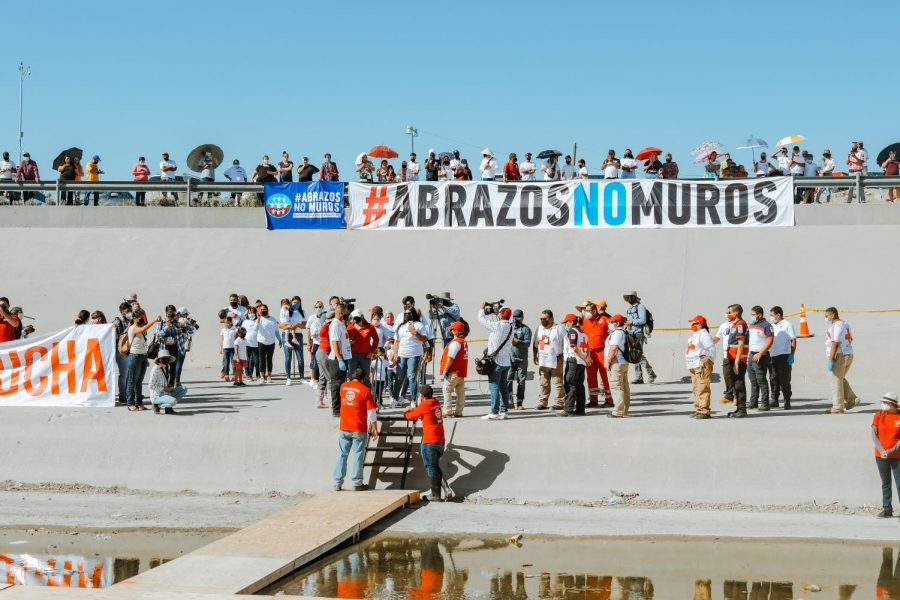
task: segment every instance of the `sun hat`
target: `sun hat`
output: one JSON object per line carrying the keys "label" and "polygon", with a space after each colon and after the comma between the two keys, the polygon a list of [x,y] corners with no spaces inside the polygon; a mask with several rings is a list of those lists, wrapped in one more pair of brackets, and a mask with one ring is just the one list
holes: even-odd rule
{"label": "sun hat", "polygon": [[171,362],[174,358],[165,348],[161,348],[159,351],[157,356],[155,360],[158,362],[161,361],[167,362]]}
{"label": "sun hat", "polygon": [[890,403],[896,406],[900,406],[900,401],[898,401],[898,397],[896,393],[892,392],[888,392],[883,395],[882,400],[883,401]]}
{"label": "sun hat", "polygon": [[583,304],[577,305],[575,306],[576,310],[582,311],[584,310],[589,306],[596,306],[595,302],[591,301],[592,300],[587,300],[582,303]]}

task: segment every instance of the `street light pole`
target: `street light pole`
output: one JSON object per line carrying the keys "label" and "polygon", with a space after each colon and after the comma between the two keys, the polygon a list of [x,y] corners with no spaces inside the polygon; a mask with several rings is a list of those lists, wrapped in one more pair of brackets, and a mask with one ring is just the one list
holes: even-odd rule
{"label": "street light pole", "polygon": [[418,132],[417,129],[410,125],[411,126],[407,126],[405,133],[410,136],[411,149],[411,153],[414,153],[414,138],[418,136]]}
{"label": "street light pole", "polygon": [[25,66],[23,62],[20,61],[18,67],[20,83],[19,121],[18,140],[18,159],[20,163],[22,159],[23,123],[23,91],[25,78],[31,74],[31,68]]}

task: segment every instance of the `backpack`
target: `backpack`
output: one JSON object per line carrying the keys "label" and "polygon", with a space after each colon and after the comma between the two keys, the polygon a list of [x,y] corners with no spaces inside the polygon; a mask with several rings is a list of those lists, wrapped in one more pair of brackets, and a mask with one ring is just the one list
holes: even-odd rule
{"label": "backpack", "polygon": [[[631,364],[639,364],[643,359],[642,341],[637,335],[629,332],[625,332],[625,347],[623,350],[623,355],[627,362]],[[649,312],[648,314],[648,323],[649,321]]]}
{"label": "backpack", "polygon": [[653,333],[654,327],[654,319],[652,313],[645,306],[646,314],[646,322],[644,326],[645,334],[647,336]]}
{"label": "backpack", "polygon": [[119,337],[117,348],[120,355],[125,355],[130,354],[131,342],[127,333],[127,332]]}

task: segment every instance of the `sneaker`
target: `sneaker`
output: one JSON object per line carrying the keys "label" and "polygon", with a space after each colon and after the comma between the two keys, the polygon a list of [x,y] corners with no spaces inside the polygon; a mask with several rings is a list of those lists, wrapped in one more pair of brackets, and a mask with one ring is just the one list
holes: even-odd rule
{"label": "sneaker", "polygon": [[879,514],[878,512],[877,518],[891,518],[894,516],[893,515],[892,511],[882,510]]}
{"label": "sneaker", "polygon": [[389,408],[392,409],[396,409],[397,407],[397,401],[393,399],[392,399],[389,405]]}
{"label": "sneaker", "polygon": [[161,410],[159,405],[155,404],[153,404],[153,412],[156,414],[161,414]]}
{"label": "sneaker", "polygon": [[625,416],[626,415],[615,413],[617,412],[612,412],[607,415],[610,418],[624,418]]}
{"label": "sneaker", "polygon": [[643,384],[643,380],[641,379],[635,379],[630,382],[630,383],[634,385]]}
{"label": "sneaker", "polygon": [[285,384],[285,386],[291,386],[292,384],[292,382],[290,378],[287,378]]}
{"label": "sneaker", "polygon": [[855,398],[849,403],[845,406],[845,410],[848,410],[859,406],[860,404],[860,400],[857,396],[857,398]]}
{"label": "sneaker", "polygon": [[342,489],[342,484],[340,483],[335,483],[333,486],[333,491],[341,491]]}
{"label": "sneaker", "polygon": [[567,417],[571,416],[570,413],[564,410],[559,411],[555,412],[555,415],[559,417]]}
{"label": "sneaker", "polygon": [[220,379],[224,380],[225,378],[226,377],[224,373],[220,373]]}
{"label": "sneaker", "polygon": [[538,405],[536,408],[536,410],[548,410],[549,407],[545,405]]}
{"label": "sneaker", "polygon": [[728,417],[731,418],[744,418],[748,417],[746,411],[736,411],[728,413]]}
{"label": "sneaker", "polygon": [[507,419],[507,413],[505,412],[501,412],[498,416],[499,420],[503,420]]}
{"label": "sneaker", "polygon": [[484,420],[497,420],[500,418],[499,415],[493,413],[489,413],[487,414],[482,416],[481,419]]}
{"label": "sneaker", "polygon": [[824,414],[844,414],[844,410],[826,409]]}
{"label": "sneaker", "polygon": [[695,419],[699,420],[710,419],[711,415],[707,413],[698,413],[695,415]]}
{"label": "sneaker", "polygon": [[353,491],[365,491],[369,490],[369,486],[366,484],[363,484],[359,485],[354,485],[353,487]]}

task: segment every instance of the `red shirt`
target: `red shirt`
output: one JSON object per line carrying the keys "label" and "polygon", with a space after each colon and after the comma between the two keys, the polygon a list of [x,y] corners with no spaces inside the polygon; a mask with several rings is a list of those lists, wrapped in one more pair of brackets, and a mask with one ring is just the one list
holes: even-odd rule
{"label": "red shirt", "polygon": [[589,319],[584,320],[582,327],[582,331],[587,337],[588,348],[597,351],[603,351],[604,349],[606,340],[609,335],[609,320],[610,316],[605,312]]}
{"label": "red shirt", "polygon": [[[872,426],[876,429],[878,438],[883,448],[888,451],[895,446],[900,439],[900,413],[892,414],[882,410],[875,413],[873,419]],[[900,458],[900,450],[887,456],[889,458]],[[877,449],[875,451],[876,457],[881,457]]]}
{"label": "red shirt", "polygon": [[359,432],[364,433],[368,431],[368,411],[376,409],[375,401],[369,389],[363,383],[354,380],[341,385],[340,392],[340,419],[339,430],[349,432]]}
{"label": "red shirt", "polygon": [[367,322],[359,325],[351,323],[347,326],[348,334],[351,345],[351,352],[354,354],[368,354],[376,351],[378,344],[378,333],[374,326]]}
{"label": "red shirt", "polygon": [[408,410],[404,413],[404,417],[408,420],[415,420],[421,418],[423,430],[422,439],[422,443],[444,443],[445,439],[442,410],[441,404],[435,398],[429,398],[420,402],[418,406]]}
{"label": "red shirt", "polygon": [[508,160],[504,167],[504,175],[506,180],[513,181],[521,180],[521,176],[518,164]]}
{"label": "red shirt", "polygon": [[331,321],[329,320],[324,323],[320,329],[319,336],[319,349],[329,354],[331,350],[331,345],[329,335],[329,330]]}
{"label": "red shirt", "polygon": [[16,328],[15,326],[11,325],[4,320],[0,320],[0,343],[9,342],[14,340]]}

